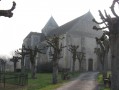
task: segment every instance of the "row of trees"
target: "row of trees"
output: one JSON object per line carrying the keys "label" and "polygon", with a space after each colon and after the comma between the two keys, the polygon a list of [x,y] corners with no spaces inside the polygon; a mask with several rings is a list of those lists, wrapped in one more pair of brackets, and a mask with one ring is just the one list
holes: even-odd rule
{"label": "row of trees", "polygon": [[31,70],[32,74],[31,72],[31,78],[33,79],[37,78],[35,76],[36,69],[35,66],[36,60],[35,60],[37,53],[42,53],[42,50],[44,49],[38,49],[36,46],[33,48],[22,46],[22,48],[16,51],[15,50],[15,55],[9,60],[12,61],[14,64],[14,71],[16,71],[16,64],[21,58],[21,72],[24,73],[25,72],[25,68],[24,63],[25,56],[29,56],[29,57],[31,64]]}
{"label": "row of trees", "polygon": [[[42,52],[44,51],[43,50],[48,47],[51,48],[49,54],[53,67],[53,71],[52,78],[53,76],[52,81],[52,83],[55,84],[59,81],[57,81],[58,71],[58,64],[61,57],[62,59],[61,53],[63,49],[64,48],[68,46],[63,46],[62,43],[59,42],[64,39],[64,38],[65,37],[61,38],[58,36],[55,35],[51,37],[47,37],[45,38],[47,43],[47,46],[41,49],[37,48],[36,46],[33,48],[22,46],[22,48],[16,51],[15,52],[15,56],[12,56],[14,57],[10,60],[14,62],[14,71],[16,71],[16,64],[19,60],[20,58],[21,60],[21,71],[23,74],[25,70],[24,61],[25,56],[29,56],[30,57],[31,67],[31,78],[35,79],[36,67],[35,68],[36,59],[35,61],[37,53],[39,53],[46,54]],[[85,57],[85,53],[81,52],[78,52],[78,50],[79,46],[77,45],[70,45],[69,44],[68,49],[72,54],[73,63],[72,68],[73,73],[75,70],[75,62],[77,58],[79,61],[79,70],[81,70],[82,59],[83,61]]]}
{"label": "row of trees", "polygon": [[68,49],[72,54],[73,63],[72,68],[72,72],[76,71],[75,70],[75,64],[77,58],[79,62],[79,71],[83,70],[82,69],[82,61],[85,60],[85,53],[84,52],[80,52],[78,51],[79,45],[69,45],[69,49]]}
{"label": "row of trees", "polygon": [[[118,49],[119,43],[119,18],[118,14],[116,14],[115,8],[114,8],[117,2],[117,5],[119,5],[119,0],[113,0],[113,2],[110,8],[112,13],[114,16],[115,17],[111,17],[111,16],[107,14],[106,10],[105,9],[105,14],[104,16],[100,10],[99,11],[99,12],[102,22],[98,22],[94,19],[93,21],[98,24],[104,24],[105,26],[106,27],[98,28],[95,26],[94,25],[93,29],[98,30],[103,30],[104,32],[104,34],[102,35],[107,36],[105,35],[109,36],[109,42],[111,43],[107,44],[110,46],[111,54],[111,71],[112,75],[111,80],[111,90],[119,90],[119,84],[118,86],[119,82],[119,70],[118,72],[119,68],[119,47]],[[104,31],[104,29],[106,29],[107,27],[109,31]]]}
{"label": "row of trees", "polygon": [[102,66],[102,70],[101,71],[103,75],[103,78],[106,78],[107,76],[107,70],[108,64],[107,66],[108,62],[108,58],[109,46],[109,40],[108,35],[107,37],[104,33],[101,38],[97,38],[96,36],[96,40],[98,46],[99,44],[99,47],[95,48],[94,54],[95,52],[97,56],[99,61],[100,61],[100,62]]}
{"label": "row of trees", "polygon": [[[51,57],[53,68],[53,77],[52,81],[55,85],[57,83],[58,69],[58,63],[60,58],[62,58],[61,53],[63,49],[64,48],[68,46],[63,46],[62,43],[59,42],[64,39],[64,38],[65,37],[61,38],[58,36],[55,35],[50,38],[46,38],[46,41],[49,47],[53,48],[51,49],[49,54]],[[81,69],[81,65],[82,61],[84,58],[85,57],[83,52],[79,52],[77,51],[79,47],[78,45],[69,45],[68,48],[70,49],[68,49],[72,54],[73,63],[72,68],[73,73],[75,70],[75,63],[76,59],[78,59],[80,64],[78,65],[80,65],[79,68],[80,66],[79,71]]]}

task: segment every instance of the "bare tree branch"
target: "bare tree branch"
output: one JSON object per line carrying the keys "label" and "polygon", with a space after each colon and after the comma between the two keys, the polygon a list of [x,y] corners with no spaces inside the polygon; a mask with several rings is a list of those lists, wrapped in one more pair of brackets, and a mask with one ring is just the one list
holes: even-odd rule
{"label": "bare tree branch", "polygon": [[15,1],[14,3],[13,1],[13,5],[11,9],[7,10],[0,10],[0,16],[9,17],[10,19],[13,15],[12,11],[15,9],[16,5]]}
{"label": "bare tree branch", "polygon": [[114,0],[110,8],[114,16],[116,16],[118,19],[119,17],[116,13],[114,9],[114,7],[116,3],[116,1],[119,5],[119,0]]}
{"label": "bare tree branch", "polygon": [[95,26],[93,26],[93,29],[99,31],[97,30],[102,30],[108,28],[106,25],[106,27],[98,28]]}

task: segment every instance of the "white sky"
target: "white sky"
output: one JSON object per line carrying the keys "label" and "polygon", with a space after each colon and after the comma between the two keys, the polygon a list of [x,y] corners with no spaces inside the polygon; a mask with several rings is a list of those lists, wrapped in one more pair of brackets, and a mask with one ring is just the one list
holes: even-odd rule
{"label": "white sky", "polygon": [[[10,52],[21,47],[23,40],[31,31],[36,32],[41,32],[41,30],[47,22],[51,16],[52,15],[58,24],[59,26],[82,15],[89,11],[90,10],[95,18],[99,18],[98,13],[99,8],[102,12],[105,8],[107,10],[110,6],[113,0],[14,0],[17,3],[16,8],[13,12],[14,14],[12,18],[2,17],[0,17],[0,55],[10,55]],[[1,0],[0,5],[0,9],[7,9],[11,8],[13,0],[5,0]]]}

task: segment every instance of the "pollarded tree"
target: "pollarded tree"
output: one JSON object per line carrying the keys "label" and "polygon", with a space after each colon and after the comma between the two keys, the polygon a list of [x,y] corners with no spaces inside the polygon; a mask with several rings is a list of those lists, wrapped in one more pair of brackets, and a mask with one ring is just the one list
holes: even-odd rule
{"label": "pollarded tree", "polygon": [[6,60],[4,60],[4,59],[0,57],[0,72],[4,73],[5,71]]}
{"label": "pollarded tree", "polygon": [[101,38],[97,38],[96,36],[96,41],[98,45],[99,43],[100,48],[95,49],[95,53],[97,54],[100,59],[100,60],[102,67],[103,78],[106,78],[107,76],[108,60],[108,56],[109,48],[109,42],[108,35],[107,37],[104,33]]}
{"label": "pollarded tree", "polygon": [[48,45],[51,49],[49,54],[51,58],[53,67],[52,79],[52,83],[55,84],[59,81],[57,79],[58,77],[58,63],[60,58],[62,58],[61,56],[62,48],[63,50],[64,46],[62,46],[62,42],[60,45],[60,40],[61,40],[65,37],[61,38],[58,36],[54,35],[54,36],[47,38],[49,37],[46,37],[46,41]]}
{"label": "pollarded tree", "polygon": [[0,84],[2,81],[2,77],[3,79],[2,74],[5,76],[5,71],[6,61],[2,58],[0,56]]}
{"label": "pollarded tree", "polygon": [[85,58],[85,53],[83,52],[77,52],[77,58],[79,62],[79,71],[82,71],[82,62]]}
{"label": "pollarded tree", "polygon": [[113,0],[113,2],[110,8],[111,8],[112,13],[115,17],[112,18],[109,14],[108,16],[105,10],[105,16],[103,15],[101,11],[99,11],[100,16],[102,20],[102,22],[98,22],[94,19],[93,21],[98,24],[105,24],[105,27],[99,28],[98,29],[95,25],[93,28],[97,30],[102,30],[106,28],[110,29],[109,30],[109,33],[105,33],[109,36],[110,43],[110,47],[112,56],[111,60],[112,58],[111,62],[112,60],[111,65],[111,70],[112,74],[111,81],[111,90],[119,90],[119,84],[118,86],[119,82],[119,70],[118,72],[119,68],[119,46],[118,48],[119,44],[119,17],[116,13],[114,9],[115,4],[117,3],[119,6],[119,0]]}
{"label": "pollarded tree", "polygon": [[14,72],[16,72],[16,65],[18,61],[19,63],[19,61],[21,58],[22,57],[14,56],[9,60],[12,61],[14,64]]}
{"label": "pollarded tree", "polygon": [[68,49],[72,54],[73,63],[72,68],[72,72],[76,71],[75,70],[75,63],[77,55],[77,49],[80,47],[77,45],[69,45],[69,49]]}
{"label": "pollarded tree", "polygon": [[36,58],[35,60],[37,53],[42,53],[43,54],[42,50],[44,49],[40,49],[35,46],[34,49],[29,47],[26,48],[24,45],[24,50],[26,50],[26,53],[29,55],[31,64],[31,78],[34,79],[36,78],[35,74],[36,76],[36,68],[35,63],[36,65]]}
{"label": "pollarded tree", "polygon": [[[99,66],[98,66],[98,70],[102,72],[103,69],[102,68],[103,68],[104,63],[103,63],[103,59],[102,59],[102,51],[100,47],[96,47],[96,48],[94,48],[94,52],[97,55],[97,59],[99,61],[99,63],[98,62]],[[100,67],[100,64],[101,64],[101,67]],[[99,64],[100,63],[100,64]]]}
{"label": "pollarded tree", "polygon": [[25,71],[24,60],[25,56],[29,54],[25,49],[25,46],[22,45],[22,48],[18,49],[20,50],[15,51],[16,54],[21,56],[21,73],[25,73]]}

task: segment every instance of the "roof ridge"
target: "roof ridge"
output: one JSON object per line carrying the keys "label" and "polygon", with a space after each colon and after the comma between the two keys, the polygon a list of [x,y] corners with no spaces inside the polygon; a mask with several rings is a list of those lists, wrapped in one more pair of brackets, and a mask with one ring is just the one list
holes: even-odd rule
{"label": "roof ridge", "polygon": [[49,35],[58,34],[65,33],[69,31],[70,31],[70,29],[80,21],[82,21],[82,19],[83,19],[90,14],[92,15],[90,11],[88,11],[88,12],[70,21],[64,24],[57,28],[52,30],[53,31],[49,33]]}

